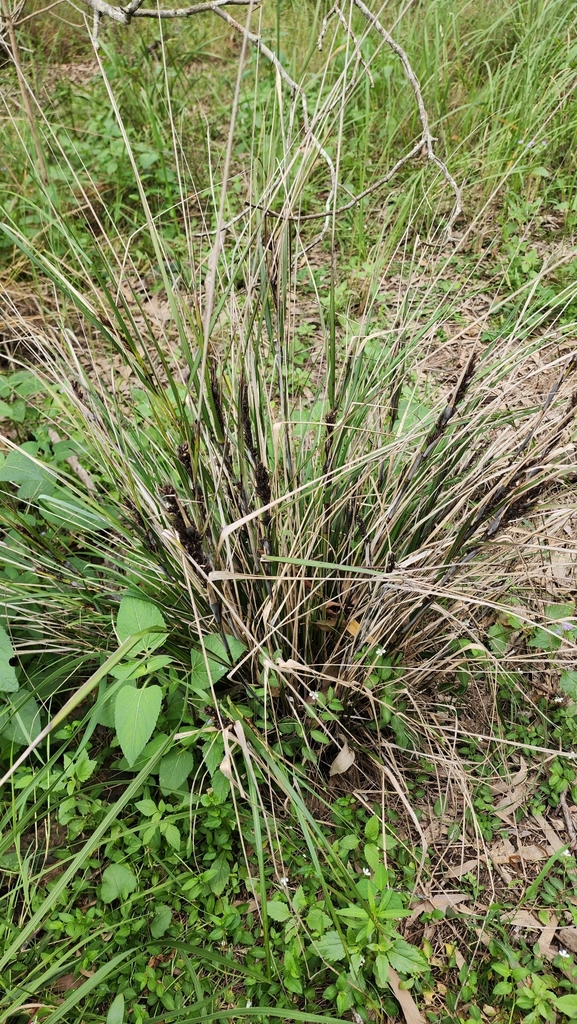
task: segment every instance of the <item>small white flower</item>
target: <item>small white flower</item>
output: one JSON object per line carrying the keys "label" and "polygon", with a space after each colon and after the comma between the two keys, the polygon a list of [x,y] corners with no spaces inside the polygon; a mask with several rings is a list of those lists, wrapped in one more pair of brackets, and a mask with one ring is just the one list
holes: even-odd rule
{"label": "small white flower", "polygon": [[563,856],[567,857],[571,856],[569,850],[564,850],[563,852]]}
{"label": "small white flower", "polygon": [[534,146],[536,140],[534,139],[532,139],[528,141],[527,146],[529,148]]}
{"label": "small white flower", "polygon": [[359,960],[359,966],[363,966],[365,963],[366,962],[364,957],[362,955]]}
{"label": "small white flower", "polygon": [[289,878],[287,877],[283,877],[279,879],[279,884],[286,887],[289,883]]}
{"label": "small white flower", "polygon": [[247,1009],[252,1007],[252,1000],[248,999],[250,1000],[247,1000],[245,1005]]}
{"label": "small white flower", "polygon": [[560,703],[563,702],[564,698],[562,695],[559,695],[555,697],[554,700],[556,703]]}
{"label": "small white flower", "polygon": [[308,697],[311,702],[315,702],[318,701],[319,695],[320,694],[316,691],[309,691]]}
{"label": "small white flower", "polygon": [[365,867],[362,870],[364,875],[370,877],[371,872],[370,869],[371,868]]}
{"label": "small white flower", "polygon": [[568,950],[564,949],[560,949],[558,955],[564,958],[569,958],[570,954]]}
{"label": "small white flower", "polygon": [[377,656],[381,657],[385,655],[387,650],[383,647],[378,647],[376,651]]}
{"label": "small white flower", "polygon": [[522,139],[517,141],[519,142],[517,143],[519,146],[523,146],[524,144],[524,140]]}

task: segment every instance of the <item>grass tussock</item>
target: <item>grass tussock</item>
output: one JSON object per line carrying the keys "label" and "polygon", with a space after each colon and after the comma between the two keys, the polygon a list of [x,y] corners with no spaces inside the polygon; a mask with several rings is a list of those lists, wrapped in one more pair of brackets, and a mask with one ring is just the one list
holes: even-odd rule
{"label": "grass tussock", "polygon": [[[564,964],[575,866],[548,813],[574,794],[574,446],[577,395],[573,253],[574,189],[573,12],[554,1],[496,8],[438,3],[376,13],[357,3],[330,13],[318,5],[261,5],[244,33],[245,10],[225,9],[185,21],[101,26],[99,48],[74,51],[93,63],[80,92],[60,76],[50,85],[48,53],[61,42],[40,21],[20,26],[23,66],[39,84],[32,107],[19,106],[17,81],[5,66],[6,176],[2,191],[5,316],[2,377],[0,720],[2,788],[2,1019],[82,1020],[137,1021],[232,1019],[371,1020],[423,1011],[429,1020],[479,1021],[477,1003],[518,1020],[573,1013],[574,966]],[[510,931],[526,903],[529,934],[552,927],[548,952]],[[466,891],[447,903],[451,877]],[[443,912],[471,902],[451,925]]]}

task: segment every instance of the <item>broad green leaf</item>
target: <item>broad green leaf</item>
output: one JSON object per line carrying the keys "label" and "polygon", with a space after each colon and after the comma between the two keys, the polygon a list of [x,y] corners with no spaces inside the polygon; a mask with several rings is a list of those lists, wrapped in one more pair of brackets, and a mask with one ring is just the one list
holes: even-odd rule
{"label": "broad green leaf", "polygon": [[571,620],[575,615],[575,609],[574,605],[566,603],[568,604],[555,604],[547,605],[545,609],[545,613],[548,619],[553,621],[566,620]]}
{"label": "broad green leaf", "polygon": [[209,870],[205,873],[204,878],[214,894],[220,896],[224,889],[228,880],[230,873],[230,868],[228,862],[224,853],[220,853]]}
{"label": "broad green leaf", "polygon": [[[201,650],[191,650],[191,682],[194,689],[201,692],[208,689],[213,684],[219,681],[231,668],[246,650],[246,647],[232,636],[227,636],[227,641],[230,652],[231,662],[225,646],[222,640],[219,636],[212,634],[203,638],[206,654]],[[216,658],[209,657],[212,653]]]}
{"label": "broad green leaf", "polygon": [[14,657],[15,653],[9,637],[4,629],[0,626],[0,692],[15,692],[18,688],[19,684],[14,667],[10,664],[10,660]]}
{"label": "broad green leaf", "polygon": [[18,449],[10,451],[0,469],[0,481],[6,481],[20,487],[16,495],[21,499],[29,501],[33,500],[42,492],[50,494],[56,485],[51,474],[40,465],[36,464],[32,457],[38,452],[38,445],[34,442],[27,442]]}
{"label": "broad green leaf", "polygon": [[109,1008],[106,1020],[106,1024],[123,1024],[124,1020],[125,998],[123,993],[119,993],[115,998]]}
{"label": "broad green leaf", "polygon": [[567,670],[562,673],[560,677],[559,684],[563,691],[574,700],[577,700],[577,670]]}
{"label": "broad green leaf", "polygon": [[211,776],[214,775],[222,762],[224,755],[224,743],[221,734],[218,734],[204,744],[202,749],[203,757],[205,763]]}
{"label": "broad green leaf", "polygon": [[116,630],[120,643],[124,642],[129,637],[144,629],[151,628],[153,631],[136,643],[131,653],[132,655],[142,650],[152,650],[162,645],[167,638],[167,634],[162,632],[154,632],[154,627],[165,629],[166,625],[161,610],[149,602],[126,594],[120,604],[116,622]]}
{"label": "broad green leaf", "polygon": [[387,889],[383,894],[378,909],[378,916],[382,919],[400,919],[406,916],[410,916],[410,911],[404,908],[402,898],[399,894]]}
{"label": "broad green leaf", "polygon": [[179,830],[174,824],[167,822],[161,822],[159,826],[161,832],[171,847],[176,850],[180,850],[181,838]]}
{"label": "broad green leaf", "polygon": [[[99,701],[94,713],[96,722],[103,727],[111,729],[115,729],[115,700],[120,688],[118,679],[114,684],[106,686],[102,695],[100,696]],[[135,688],[135,683],[130,677],[130,672],[127,672],[128,677],[125,681],[125,685]]]}
{"label": "broad green leaf", "polygon": [[[168,739],[168,735],[164,733],[157,733],[145,746],[137,758],[134,764],[130,765],[125,757],[119,760],[115,767],[118,770],[129,770],[135,772],[139,772],[144,769],[148,761],[152,759],[163,745]],[[159,763],[152,770],[152,774],[159,774]]]}
{"label": "broad green leaf", "polygon": [[291,913],[290,909],[286,903],[279,901],[267,901],[267,915],[274,921],[280,923],[287,921],[291,917]]}
{"label": "broad green leaf", "polygon": [[27,746],[33,742],[41,731],[42,727],[40,707],[26,688],[21,688],[13,698],[8,698],[0,713],[0,731],[3,737],[17,744]]}
{"label": "broad green leaf", "polygon": [[558,997],[554,997],[554,1003],[555,1007],[568,1016],[573,1018],[577,1017],[577,994],[568,994]]}
{"label": "broad green leaf", "polygon": [[194,760],[190,752],[184,748],[172,751],[163,757],[160,763],[159,785],[163,794],[168,795],[176,791],[181,787],[192,771],[194,766]]}
{"label": "broad green leaf", "polygon": [[86,782],[91,777],[97,766],[97,761],[89,758],[87,751],[83,749],[78,757],[74,766],[74,774],[80,783]]}
{"label": "broad green leaf", "polygon": [[369,841],[373,842],[377,839],[381,832],[381,823],[378,817],[376,815],[371,817],[365,826],[365,836]]}
{"label": "broad green leaf", "polygon": [[368,865],[374,872],[382,862],[382,856],[378,848],[375,844],[370,843],[365,845],[364,850],[364,855]]}
{"label": "broad green leaf", "polygon": [[313,907],[309,912],[306,918],[306,923],[310,930],[322,934],[331,925],[331,919],[320,907]]}
{"label": "broad green leaf", "polygon": [[535,632],[534,636],[528,641],[528,647],[551,652],[559,649],[562,642],[560,638],[550,633],[543,629],[538,628]]}
{"label": "broad green leaf", "polygon": [[157,807],[153,800],[149,798],[144,798],[143,800],[137,801],[135,805],[138,810],[146,817],[150,817],[157,813]]}
{"label": "broad green leaf", "polygon": [[324,959],[330,962],[334,962],[344,959],[346,954],[343,944],[338,932],[333,930],[326,933],[322,938],[315,942],[314,946],[319,955]]}
{"label": "broad green leaf", "polygon": [[169,906],[160,904],[156,906],[154,917],[151,924],[151,934],[153,938],[159,938],[163,936],[169,928],[172,921],[172,912]]}
{"label": "broad green leaf", "polygon": [[117,899],[125,901],[129,894],[137,888],[137,881],[132,871],[123,865],[117,864],[112,864],[103,871],[101,890],[101,898],[104,903],[110,903]]}
{"label": "broad green leaf", "polygon": [[339,851],[341,856],[346,853],[358,848],[360,841],[359,837],[353,834],[347,834],[339,842]]}
{"label": "broad green leaf", "polygon": [[389,962],[394,969],[400,973],[407,974],[421,972],[427,969],[427,961],[419,950],[402,939],[397,939],[388,953]]}
{"label": "broad green leaf", "polygon": [[134,766],[139,755],[150,738],[159,716],[162,699],[162,691],[160,687],[155,685],[140,689],[128,685],[121,688],[116,696],[115,707],[115,728],[121,748],[130,766]]}
{"label": "broad green leaf", "polygon": [[377,985],[381,988],[387,987],[389,979],[389,962],[387,958],[384,954],[378,954],[375,959],[374,970],[374,975]]}

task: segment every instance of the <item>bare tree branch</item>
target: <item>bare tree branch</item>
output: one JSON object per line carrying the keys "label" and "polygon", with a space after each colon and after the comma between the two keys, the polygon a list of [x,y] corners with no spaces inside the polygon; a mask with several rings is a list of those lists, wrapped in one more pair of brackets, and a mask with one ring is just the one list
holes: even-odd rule
{"label": "bare tree branch", "polygon": [[142,9],[143,0],[132,0],[124,7],[119,7],[102,0],[83,0],[93,11],[100,15],[104,15],[119,23],[127,25],[134,17],[165,18],[173,18],[188,17],[207,12],[217,12],[219,8],[225,5],[247,6],[251,0],[208,0],[186,8],[168,9],[157,8],[153,9]]}
{"label": "bare tree branch", "polygon": [[447,238],[451,239],[452,227],[462,209],[462,201],[461,190],[445,164],[435,153],[433,144],[436,140],[430,130],[428,118],[419,83],[406,53],[387,31],[376,16],[371,12],[362,0],[352,0],[355,5],[401,61],[407,78],[413,90],[418,107],[422,130],[422,142],[429,160],[436,165],[454,193],[455,203],[446,227]]}

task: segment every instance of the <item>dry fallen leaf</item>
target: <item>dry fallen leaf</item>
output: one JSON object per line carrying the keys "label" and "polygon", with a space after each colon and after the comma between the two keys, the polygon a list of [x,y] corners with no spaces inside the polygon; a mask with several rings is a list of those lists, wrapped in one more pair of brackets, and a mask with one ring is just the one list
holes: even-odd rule
{"label": "dry fallen leaf", "polygon": [[332,777],[335,775],[345,773],[355,761],[355,752],[350,750],[347,740],[345,738],[343,747],[332,763],[330,769],[329,776]]}
{"label": "dry fallen leaf", "polygon": [[528,772],[528,768],[526,763],[522,757],[519,762],[521,766],[518,772],[508,781],[502,779],[494,783],[490,783],[490,789],[496,793],[509,794],[516,786],[520,786],[526,780]]}
{"label": "dry fallen leaf", "polygon": [[480,859],[473,859],[464,862],[449,869],[445,875],[445,878],[459,878],[470,872],[478,870],[481,863]]}
{"label": "dry fallen leaf", "polygon": [[538,813],[534,813],[533,818],[541,828],[552,853],[562,849],[565,844],[544,816]]}
{"label": "dry fallen leaf", "polygon": [[573,952],[577,952],[577,928],[573,927],[560,928],[557,935],[558,940],[562,946]]}
{"label": "dry fallen leaf", "polygon": [[[423,913],[428,913],[436,909],[445,911],[449,908],[454,908],[464,901],[470,899],[470,894],[454,893],[442,894],[428,897],[417,905],[408,919],[406,927],[410,927],[419,916]],[[465,913],[470,913],[469,908],[461,907],[461,911]]]}
{"label": "dry fallen leaf", "polygon": [[495,865],[500,864],[507,864],[516,852],[514,847],[508,838],[498,840],[490,849],[490,853],[491,859]]}
{"label": "dry fallen leaf", "polygon": [[389,966],[389,983],[394,995],[400,1006],[407,1024],[425,1024],[425,1021],[418,1008],[409,990],[400,989],[400,976]]}
{"label": "dry fallen leaf", "polygon": [[551,943],[555,936],[558,923],[554,914],[549,913],[549,924],[542,929],[538,941],[538,947],[541,955],[551,960],[557,953],[556,949],[551,947]]}
{"label": "dry fallen leaf", "polygon": [[543,846],[531,845],[529,846],[522,846],[511,856],[511,860],[535,861],[546,860],[548,856],[546,849]]}
{"label": "dry fallen leaf", "polygon": [[532,914],[528,911],[520,908],[513,916],[508,923],[513,926],[527,928],[539,931],[546,927]]}

